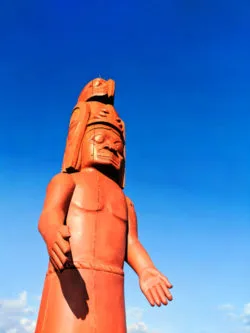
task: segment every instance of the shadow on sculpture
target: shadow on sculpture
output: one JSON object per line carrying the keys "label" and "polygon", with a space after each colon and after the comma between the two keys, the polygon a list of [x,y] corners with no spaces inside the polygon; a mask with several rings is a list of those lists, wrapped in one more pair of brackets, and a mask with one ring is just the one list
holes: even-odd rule
{"label": "shadow on sculpture", "polygon": [[[75,317],[79,319],[79,318],[84,320],[87,316],[89,312],[88,302],[89,298],[85,282],[77,269],[71,268],[63,271],[62,273],[58,272],[56,273],[60,282],[62,292],[65,299],[68,305]],[[70,277],[69,273],[70,271]]]}

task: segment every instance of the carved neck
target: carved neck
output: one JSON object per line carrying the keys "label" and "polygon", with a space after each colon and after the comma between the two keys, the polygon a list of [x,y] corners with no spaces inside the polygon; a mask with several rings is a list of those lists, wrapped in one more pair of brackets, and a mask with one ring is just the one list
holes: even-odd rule
{"label": "carved neck", "polygon": [[92,167],[86,167],[81,170],[81,171],[86,170],[94,170],[100,173],[106,177],[113,181],[120,187],[119,184],[119,171],[114,169],[112,166],[100,165],[96,165]]}

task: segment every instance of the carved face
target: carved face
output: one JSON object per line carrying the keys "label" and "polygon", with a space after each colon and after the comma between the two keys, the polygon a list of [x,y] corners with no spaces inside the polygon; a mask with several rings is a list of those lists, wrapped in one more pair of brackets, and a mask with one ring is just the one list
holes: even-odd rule
{"label": "carved face", "polygon": [[99,166],[110,166],[119,171],[121,168],[124,161],[124,144],[119,133],[114,129],[108,126],[104,125],[97,124],[88,127],[85,133],[82,144],[81,154],[82,158],[82,167]]}

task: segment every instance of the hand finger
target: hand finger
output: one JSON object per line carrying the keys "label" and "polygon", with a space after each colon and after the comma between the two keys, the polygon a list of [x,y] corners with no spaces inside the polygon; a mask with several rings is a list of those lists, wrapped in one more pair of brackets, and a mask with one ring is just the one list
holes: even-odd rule
{"label": "hand finger", "polygon": [[168,300],[172,301],[173,297],[167,287],[164,283],[161,283],[161,287],[163,290],[165,294],[168,299]]}
{"label": "hand finger", "polygon": [[61,226],[59,231],[63,238],[69,238],[71,235],[69,229],[70,228],[66,225],[63,225]]}
{"label": "hand finger", "polygon": [[51,252],[51,256],[54,261],[56,264],[59,270],[62,270],[63,269],[63,265],[57,255],[54,251],[53,249]]}
{"label": "hand finger", "polygon": [[55,270],[59,270],[59,268],[56,263],[52,257],[50,257],[50,260],[55,269]]}
{"label": "hand finger", "polygon": [[168,288],[172,288],[173,286],[167,278],[168,277],[166,277],[163,275],[160,276],[161,280],[163,280],[165,282]]}
{"label": "hand finger", "polygon": [[160,285],[157,285],[156,288],[158,295],[161,301],[164,305],[167,305],[168,303],[167,299],[163,290]]}
{"label": "hand finger", "polygon": [[151,287],[153,288],[150,288],[150,290],[152,294],[153,298],[155,302],[158,307],[161,305],[161,302],[157,291],[155,287]]}
{"label": "hand finger", "polygon": [[64,254],[60,248],[57,243],[55,243],[52,249],[56,254],[61,263],[64,265],[68,259]]}
{"label": "hand finger", "polygon": [[145,293],[145,295],[147,299],[151,306],[155,306],[154,298],[153,297],[150,291],[151,290],[147,290]]}
{"label": "hand finger", "polygon": [[64,240],[61,235],[57,237],[56,243],[64,254],[68,253],[69,251],[70,253],[70,245],[69,241]]}

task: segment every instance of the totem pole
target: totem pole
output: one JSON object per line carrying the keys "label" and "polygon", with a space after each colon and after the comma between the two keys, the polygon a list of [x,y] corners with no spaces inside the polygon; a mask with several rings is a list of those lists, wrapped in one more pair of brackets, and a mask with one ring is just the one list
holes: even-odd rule
{"label": "totem pole", "polygon": [[114,81],[98,78],[87,84],[81,93],[71,116],[62,170],[49,183],[43,208],[38,227],[47,247],[50,261],[45,281],[35,333],[126,333],[126,327],[124,297],[124,262],[128,263],[138,275],[141,290],[151,305],[166,305],[172,298],[169,290],[172,286],[168,279],[157,270],[138,238],[136,213],[132,201],[123,194],[125,167],[125,127],[114,107]]}

